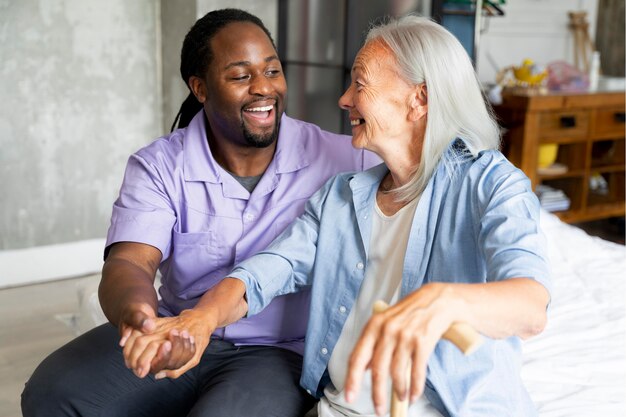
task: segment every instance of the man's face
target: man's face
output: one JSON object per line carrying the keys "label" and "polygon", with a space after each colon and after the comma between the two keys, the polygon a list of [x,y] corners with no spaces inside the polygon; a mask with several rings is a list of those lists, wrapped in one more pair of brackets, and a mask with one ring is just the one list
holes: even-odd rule
{"label": "man's face", "polygon": [[206,77],[206,98],[204,106],[213,134],[241,146],[264,148],[276,142],[281,115],[284,111],[284,104],[287,87],[280,61],[270,40],[260,27],[248,22],[237,22],[229,24],[220,30],[211,40],[211,49],[213,53],[213,60],[209,65]]}

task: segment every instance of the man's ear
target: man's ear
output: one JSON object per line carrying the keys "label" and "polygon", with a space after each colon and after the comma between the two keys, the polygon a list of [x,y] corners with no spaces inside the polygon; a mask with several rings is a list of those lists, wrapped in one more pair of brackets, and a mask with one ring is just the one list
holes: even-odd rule
{"label": "man's ear", "polygon": [[428,96],[425,82],[420,84],[416,85],[413,91],[410,96],[409,101],[409,105],[410,109],[409,114],[409,119],[412,121],[417,121],[426,115],[428,111]]}
{"label": "man's ear", "polygon": [[207,90],[205,81],[201,78],[196,76],[191,76],[189,80],[189,87],[192,92],[196,98],[200,103],[204,103],[207,98]]}

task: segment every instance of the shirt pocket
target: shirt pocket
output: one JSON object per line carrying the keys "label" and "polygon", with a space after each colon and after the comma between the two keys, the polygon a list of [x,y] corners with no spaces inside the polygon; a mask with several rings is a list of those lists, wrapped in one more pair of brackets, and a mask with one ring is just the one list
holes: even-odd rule
{"label": "shirt pocket", "polygon": [[167,276],[167,287],[178,297],[185,299],[191,299],[199,296],[215,284],[229,272],[230,266],[227,248],[222,247],[215,231],[210,230],[205,232],[187,233],[173,232],[172,258]]}

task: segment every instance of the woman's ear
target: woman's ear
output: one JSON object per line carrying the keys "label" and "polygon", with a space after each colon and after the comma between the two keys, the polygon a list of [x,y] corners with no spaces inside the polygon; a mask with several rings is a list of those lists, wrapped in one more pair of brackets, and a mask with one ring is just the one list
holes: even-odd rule
{"label": "woman's ear", "polygon": [[206,100],[207,96],[207,92],[206,85],[205,81],[199,77],[195,76],[191,76],[189,80],[189,87],[192,92],[198,101],[203,104]]}
{"label": "woman's ear", "polygon": [[426,84],[422,83],[417,85],[416,85],[410,97],[410,108],[409,117],[411,121],[417,121],[426,115],[428,111],[428,98]]}

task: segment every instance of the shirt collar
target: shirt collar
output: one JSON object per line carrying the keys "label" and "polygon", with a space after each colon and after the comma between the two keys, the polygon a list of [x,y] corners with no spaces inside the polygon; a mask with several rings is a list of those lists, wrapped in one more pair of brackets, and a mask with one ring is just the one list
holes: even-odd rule
{"label": "shirt collar", "polygon": [[354,191],[358,190],[362,188],[370,188],[375,185],[377,186],[382,180],[389,170],[384,162],[365,171],[356,173],[346,178],[350,185],[351,189]]}
{"label": "shirt collar", "polygon": [[[184,167],[184,176],[186,181],[199,181],[215,183],[222,183],[221,173],[223,170],[215,160],[211,152],[206,135],[206,120],[202,109],[194,117],[185,131],[183,143]],[[278,174],[297,171],[309,165],[310,161],[306,151],[306,141],[311,139],[302,132],[302,127],[293,119],[283,114],[281,121],[278,140],[274,157],[268,168]]]}

